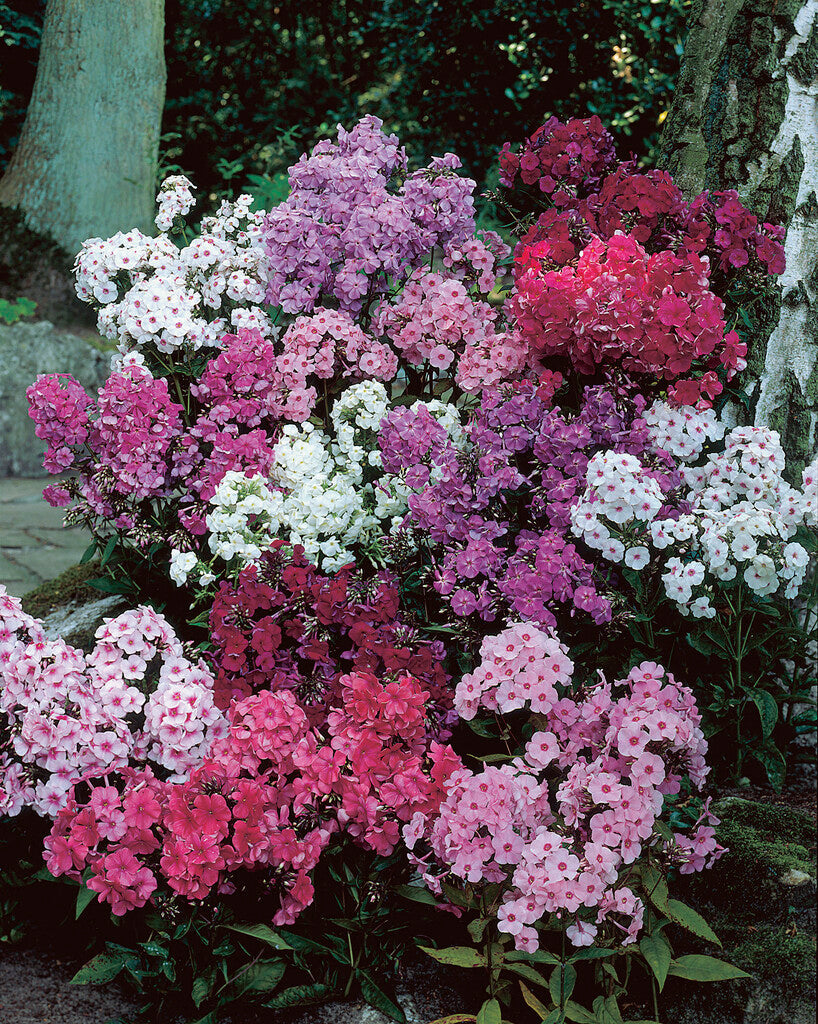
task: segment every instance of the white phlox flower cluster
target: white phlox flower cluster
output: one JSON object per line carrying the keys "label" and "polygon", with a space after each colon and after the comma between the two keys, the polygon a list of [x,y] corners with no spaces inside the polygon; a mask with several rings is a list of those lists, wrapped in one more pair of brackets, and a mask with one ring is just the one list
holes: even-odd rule
{"label": "white phlox flower cluster", "polygon": [[663,493],[659,484],[634,455],[608,451],[595,454],[588,463],[585,490],[571,511],[572,531],[590,547],[600,551],[606,559],[616,562],[624,561],[625,565],[636,570],[642,570],[650,561],[650,551],[645,545],[645,525],[654,519],[664,503]]}
{"label": "white phlox flower cluster", "polygon": [[801,490],[792,486],[781,476],[786,463],[777,433],[761,427],[736,427],[727,435],[724,452],[709,455],[704,465],[684,471],[691,489],[687,496],[693,507],[690,513],[675,520],[654,521],[650,526],[652,542],[657,549],[672,548],[674,555],[667,560],[663,577],[665,592],[683,613],[704,619],[716,616],[712,601],[716,585],[740,578],[759,597],[782,592],[786,600],[796,597],[805,578],[810,559],[805,546],[793,539],[801,525],[814,528],[818,523],[818,459],[803,471]]}
{"label": "white phlox flower cluster", "polygon": [[171,175],[163,181],[157,199],[158,211],[154,221],[161,232],[169,231],[173,225],[176,216],[185,217],[196,203],[192,193],[193,185],[185,175]]}
{"label": "white phlox flower cluster", "polygon": [[[263,211],[251,212],[252,196],[242,195],[234,202],[223,202],[216,214],[201,221],[200,233],[180,250],[164,232],[153,239],[136,230],[106,238],[87,239],[75,261],[76,290],[80,299],[98,308],[98,329],[103,336],[116,341],[121,353],[151,345],[164,354],[183,348],[217,347],[223,335],[239,328],[257,328],[266,338],[276,331],[264,307],[270,262],[259,241]],[[177,218],[188,213],[193,204],[190,181],[180,175],[168,178],[159,191],[157,225],[162,232],[170,230]]]}
{"label": "white phlox flower cluster", "polygon": [[657,447],[683,462],[693,462],[700,457],[707,442],[722,441],[725,431],[725,425],[718,420],[714,409],[698,410],[688,406],[674,407],[663,401],[658,400],[641,415]]}

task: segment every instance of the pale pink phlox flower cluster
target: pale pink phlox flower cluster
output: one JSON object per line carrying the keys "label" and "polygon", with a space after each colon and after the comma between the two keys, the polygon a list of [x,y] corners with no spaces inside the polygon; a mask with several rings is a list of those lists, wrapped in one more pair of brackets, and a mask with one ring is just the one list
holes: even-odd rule
{"label": "pale pink phlox flower cluster", "polygon": [[567,658],[567,648],[552,631],[544,631],[528,623],[517,623],[509,626],[498,635],[486,637],[481,644],[479,667],[463,676],[457,686],[455,696],[455,707],[461,718],[471,721],[481,707],[493,711],[508,712],[526,707],[536,714],[548,714],[561,699],[557,687],[570,685],[573,663]]}
{"label": "pale pink phlox flower cluster", "polygon": [[398,369],[398,358],[389,346],[369,336],[343,311],[317,307],[312,314],[297,317],[282,338],[283,350],[278,358],[278,368],[286,385],[292,389],[303,387],[309,378],[316,377],[327,380],[337,376],[362,378],[388,381],[393,379]]}
{"label": "pale pink phlox flower cluster", "polygon": [[172,175],[163,180],[157,200],[158,210],[155,222],[160,231],[169,231],[174,221],[177,216],[185,217],[196,203],[192,193],[193,186],[191,181],[184,175]]}
{"label": "pale pink phlox flower cluster", "polygon": [[[537,921],[550,914],[572,917],[567,936],[576,945],[591,945],[601,924],[608,923],[624,944],[635,942],[643,922],[644,904],[621,880],[621,872],[636,861],[646,845],[660,842],[653,828],[662,810],[664,795],[678,793],[684,774],[700,789],[706,777],[706,744],[692,693],[658,665],[643,662],[616,686],[622,697],[604,680],[573,695],[547,701],[523,755],[509,764],[475,774],[464,769],[451,775],[440,810],[432,815],[416,814],[403,833],[411,850],[424,838],[432,850],[425,858],[414,854],[414,862],[432,891],[440,892],[440,881],[447,873],[470,882],[508,882],[498,914],[500,930],[514,937],[516,948],[532,951],[538,947]],[[720,854],[713,834],[700,828],[689,841],[673,845],[673,860],[698,871]],[[490,653],[489,668],[493,675],[498,665],[497,654]],[[549,781],[557,773],[552,791],[557,814],[549,799]],[[496,684],[499,692],[509,678],[502,675]],[[521,706],[515,694],[511,709]]]}
{"label": "pale pink phlox flower cluster", "polygon": [[372,327],[375,333],[388,336],[407,361],[414,365],[428,364],[438,370],[451,371],[463,390],[473,391],[509,376],[522,368],[526,355],[525,346],[515,333],[497,332],[498,311],[488,303],[471,297],[465,284],[456,278],[422,268],[414,270],[396,301],[382,301],[373,312]]}
{"label": "pale pink phlox flower cluster", "polygon": [[0,712],[5,718],[9,738],[0,752],[0,812],[16,816],[24,806],[32,806],[40,815],[53,816],[62,807],[72,786],[84,776],[98,776],[133,761],[152,759],[175,778],[182,778],[202,760],[214,738],[224,730],[223,717],[213,702],[213,678],[201,662],[194,664],[185,657],[183,648],[164,617],[143,606],[106,621],[97,631],[95,648],[87,655],[60,640],[46,640],[40,624],[21,613],[17,600],[6,596],[4,588],[0,598]]}

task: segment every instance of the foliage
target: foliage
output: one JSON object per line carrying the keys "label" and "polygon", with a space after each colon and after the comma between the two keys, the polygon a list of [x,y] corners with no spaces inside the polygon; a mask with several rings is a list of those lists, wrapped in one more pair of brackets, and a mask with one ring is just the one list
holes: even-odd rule
{"label": "foliage", "polygon": [[19,298],[13,301],[0,298],[0,322],[8,325],[13,324],[26,317],[32,316],[36,308],[36,303],[26,298]]}
{"label": "foliage", "polygon": [[[191,172],[209,193],[221,195],[226,181],[266,192],[301,150],[335,127],[371,110],[401,135],[415,158],[424,162],[447,149],[460,153],[472,174],[482,180],[492,162],[497,141],[550,114],[586,111],[606,119],[622,143],[643,157],[651,154],[678,67],[688,0],[605,0],[603,4],[511,3],[506,0],[476,0],[456,7],[434,0],[413,4],[359,0],[314,4],[308,9],[295,3],[168,0],[166,8],[168,78],[161,173]],[[44,0],[27,0],[23,7],[0,6],[0,44],[6,42],[0,97],[0,167],[13,147],[32,87]]]}

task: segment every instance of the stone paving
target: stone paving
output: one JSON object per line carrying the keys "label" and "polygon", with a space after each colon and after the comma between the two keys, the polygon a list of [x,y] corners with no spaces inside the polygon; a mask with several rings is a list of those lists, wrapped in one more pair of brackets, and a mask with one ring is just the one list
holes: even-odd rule
{"label": "stone paving", "polygon": [[0,581],[14,596],[22,596],[45,580],[52,579],[71,566],[77,564],[90,541],[89,535],[81,528],[65,529],[62,525],[63,510],[50,507],[42,498],[42,489],[48,480],[20,478],[1,478],[0,483]]}

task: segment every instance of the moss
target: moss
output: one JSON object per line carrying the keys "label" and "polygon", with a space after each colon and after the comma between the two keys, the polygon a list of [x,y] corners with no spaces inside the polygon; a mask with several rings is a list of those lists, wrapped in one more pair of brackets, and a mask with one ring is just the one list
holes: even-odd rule
{"label": "moss", "polygon": [[807,85],[814,75],[816,66],[818,66],[818,23],[813,23],[810,33],[805,42],[798,49],[794,55],[788,67],[788,72],[800,83]]}
{"label": "moss", "polygon": [[23,608],[30,615],[41,618],[58,608],[74,603],[96,600],[100,597],[100,592],[88,584],[88,580],[99,575],[100,567],[97,560],[71,567],[54,579],[45,582],[25,595],[22,599]]}
{"label": "moss", "polygon": [[801,993],[809,992],[814,983],[814,969],[816,950],[816,938],[784,930],[760,930],[747,933],[747,938],[732,948],[730,952],[731,962],[757,977],[774,979],[786,976],[789,991],[794,989]]}

